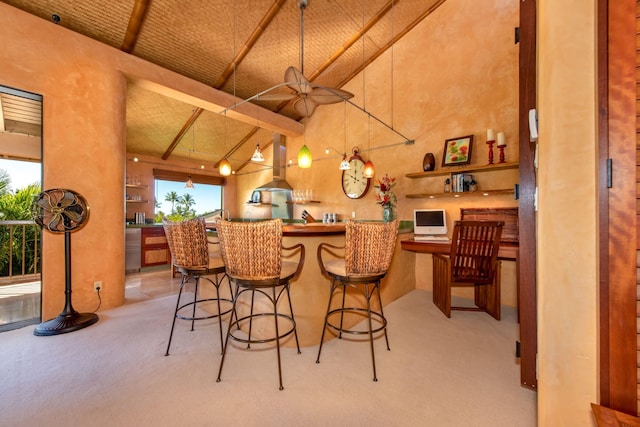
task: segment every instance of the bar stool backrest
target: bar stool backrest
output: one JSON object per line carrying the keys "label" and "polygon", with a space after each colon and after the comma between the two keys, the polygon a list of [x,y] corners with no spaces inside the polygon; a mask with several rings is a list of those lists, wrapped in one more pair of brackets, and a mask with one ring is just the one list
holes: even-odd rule
{"label": "bar stool backrest", "polygon": [[346,225],[345,248],[345,266],[347,275],[378,274],[385,273],[389,268],[394,251],[398,229],[398,219],[387,223],[371,222],[363,222],[349,221]]}
{"label": "bar stool backrest", "polygon": [[206,232],[206,226],[204,218],[199,218],[178,222],[173,222],[163,218],[163,226],[171,255],[173,264],[179,267],[190,268],[206,268],[209,264],[209,257],[208,244]]}
{"label": "bar stool backrest", "polygon": [[248,280],[268,280],[280,277],[282,256],[282,219],[277,219],[254,222],[232,222],[219,219],[216,223],[216,227],[227,274],[232,277]]}

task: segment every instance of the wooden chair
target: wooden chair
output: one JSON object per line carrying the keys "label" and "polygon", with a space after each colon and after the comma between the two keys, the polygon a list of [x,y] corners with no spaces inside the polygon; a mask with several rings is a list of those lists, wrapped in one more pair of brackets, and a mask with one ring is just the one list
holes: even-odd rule
{"label": "wooden chair", "polygon": [[[342,333],[357,334],[366,334],[369,338],[373,369],[373,380],[377,381],[373,340],[373,335],[383,330],[388,351],[390,350],[386,327],[388,322],[384,316],[380,294],[380,280],[385,277],[393,256],[398,230],[398,220],[386,223],[369,223],[350,221],[346,223],[345,247],[340,247],[325,243],[319,245],[317,251],[318,262],[323,274],[331,279],[331,288],[316,363],[319,363],[326,329],[330,328],[338,332],[338,338],[342,338]],[[345,301],[348,287],[358,290],[364,298],[364,306],[345,307]],[[344,317],[347,313],[366,316],[367,330],[363,331],[344,323]],[[333,296],[342,291],[342,304],[337,308],[331,309]],[[371,298],[377,293],[378,312],[371,307]],[[337,253],[343,248],[344,256],[338,258]],[[332,317],[339,317],[339,324],[335,323]],[[376,328],[373,327],[373,321],[377,322]],[[328,258],[323,260],[323,254]]]}
{"label": "wooden chair", "polygon": [[[447,317],[451,317],[451,310],[485,311],[499,321],[501,316],[500,297],[500,263],[497,258],[504,221],[455,221],[454,226],[450,255],[433,254],[433,302]],[[451,288],[455,286],[474,286],[474,307],[451,306]]]}
{"label": "wooden chair", "polygon": [[[216,228],[220,242],[227,275],[235,285],[232,312],[219,369],[217,382],[221,382],[221,374],[230,339],[247,344],[247,349],[254,343],[263,343],[276,342],[279,383],[279,389],[283,389],[280,349],[281,340],[292,333],[295,337],[297,349],[300,355],[300,349],[290,295],[290,282],[298,277],[304,264],[305,254],[304,245],[298,244],[288,247],[282,247],[282,219],[275,219],[256,222],[233,222],[222,220],[216,221]],[[274,333],[264,328],[259,334],[254,332],[254,322],[273,317]],[[239,298],[247,291],[251,297],[249,314],[239,315]],[[256,296],[265,298],[271,308],[267,310],[258,311],[254,300]],[[278,303],[285,294],[288,302],[289,314],[278,312]],[[297,262],[287,261],[283,255],[283,251],[290,257],[298,257]],[[290,325],[284,331],[280,329],[279,319]]]}
{"label": "wooden chair", "polygon": [[[181,275],[181,281],[169,339],[165,355],[168,356],[172,340],[176,319],[191,321],[191,330],[194,330],[195,321],[214,318],[220,318],[231,311],[231,284],[229,283],[229,296],[225,298],[220,296],[220,286],[225,276],[225,268],[219,251],[210,251],[209,244],[216,244],[216,242],[210,242],[206,233],[206,227],[204,217],[180,222],[173,222],[163,219],[163,226],[171,255],[172,265]],[[213,285],[215,290],[215,296],[211,298],[200,298],[200,279],[204,279]],[[182,292],[186,284],[193,280],[195,284],[193,301],[181,303]],[[216,310],[212,313],[198,314],[196,311],[197,305],[212,301],[216,301]],[[220,341],[222,346],[223,339],[221,319],[219,325]],[[186,314],[187,308],[191,308],[191,314]],[[206,276],[214,276],[214,281]],[[222,308],[221,303],[226,305]]]}

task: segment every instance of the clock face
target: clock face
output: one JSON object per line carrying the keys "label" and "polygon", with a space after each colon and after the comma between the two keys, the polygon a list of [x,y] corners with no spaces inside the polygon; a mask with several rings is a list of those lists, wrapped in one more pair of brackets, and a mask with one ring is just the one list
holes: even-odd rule
{"label": "clock face", "polygon": [[363,197],[368,191],[370,184],[370,179],[365,177],[364,170],[364,162],[359,158],[352,157],[349,161],[351,169],[349,170],[344,170],[342,176],[342,187],[346,196],[353,199],[357,199]]}

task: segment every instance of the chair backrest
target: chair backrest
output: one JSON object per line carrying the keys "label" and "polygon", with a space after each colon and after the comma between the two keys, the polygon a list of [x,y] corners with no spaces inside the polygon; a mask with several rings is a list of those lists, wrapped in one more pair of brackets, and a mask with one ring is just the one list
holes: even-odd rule
{"label": "chair backrest", "polygon": [[277,219],[254,222],[234,222],[218,219],[216,223],[216,228],[221,247],[222,254],[227,274],[232,277],[248,280],[268,280],[280,277],[282,257],[282,219]]}
{"label": "chair backrest", "polygon": [[452,281],[457,282],[485,284],[492,283],[494,275],[497,256],[504,222],[500,221],[455,221],[450,252],[452,273]]}
{"label": "chair backrest", "polygon": [[394,251],[398,229],[398,219],[387,223],[373,222],[364,222],[350,221],[346,224],[345,247],[345,266],[347,275],[364,274],[378,274],[385,273],[389,268]]}
{"label": "chair backrest", "polygon": [[179,267],[191,268],[200,267],[207,267],[209,264],[209,254],[207,237],[206,232],[206,226],[204,218],[199,218],[178,222],[173,222],[163,218],[163,226],[171,255],[173,264]]}

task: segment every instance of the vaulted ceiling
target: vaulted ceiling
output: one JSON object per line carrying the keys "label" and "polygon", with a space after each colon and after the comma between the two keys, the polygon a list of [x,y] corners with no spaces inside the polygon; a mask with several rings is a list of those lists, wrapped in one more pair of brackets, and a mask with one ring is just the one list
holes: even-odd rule
{"label": "vaulted ceiling", "polygon": [[[290,65],[300,69],[310,82],[330,88],[340,88],[446,0],[309,0],[302,15],[298,0],[123,0],[113,1],[83,0],[2,0],[8,4],[108,45],[243,99],[250,98],[285,81],[285,71]],[[167,159],[181,159],[211,165],[226,157],[230,159],[234,170],[241,169],[251,156],[256,143],[268,145],[272,133],[250,124],[227,120],[217,111],[207,111],[130,84],[127,99],[127,151]],[[251,102],[295,120],[301,119],[290,102],[253,99]],[[292,89],[283,85],[272,93],[293,94]]]}

